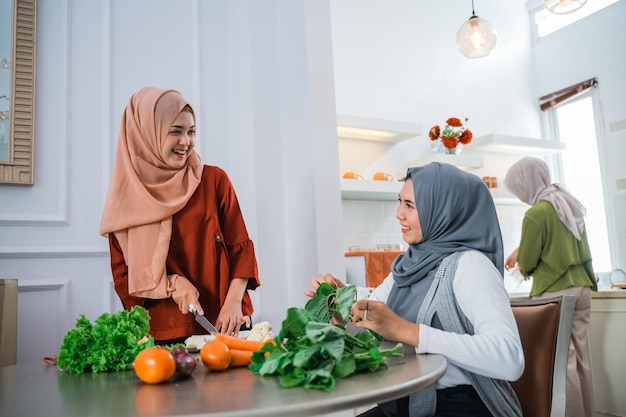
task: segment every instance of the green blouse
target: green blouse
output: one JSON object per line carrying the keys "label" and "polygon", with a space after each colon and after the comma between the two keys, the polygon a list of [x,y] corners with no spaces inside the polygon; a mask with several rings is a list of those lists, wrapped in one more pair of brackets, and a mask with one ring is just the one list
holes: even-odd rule
{"label": "green blouse", "polygon": [[533,281],[530,296],[537,296],[546,292],[559,291],[569,287],[588,286],[597,292],[597,285],[585,228],[579,242],[565,226],[559,218],[552,204],[542,199],[527,211],[523,220],[521,238],[517,258],[517,262],[523,275],[533,277]]}

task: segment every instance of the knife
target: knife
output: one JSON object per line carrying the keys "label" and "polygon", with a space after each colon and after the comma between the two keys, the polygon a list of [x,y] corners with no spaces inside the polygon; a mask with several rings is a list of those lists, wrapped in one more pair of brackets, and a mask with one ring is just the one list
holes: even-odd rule
{"label": "knife", "polygon": [[204,315],[200,315],[197,311],[193,304],[189,304],[189,311],[194,314],[195,318],[196,321],[206,330],[211,334],[215,335],[219,332],[217,330]]}

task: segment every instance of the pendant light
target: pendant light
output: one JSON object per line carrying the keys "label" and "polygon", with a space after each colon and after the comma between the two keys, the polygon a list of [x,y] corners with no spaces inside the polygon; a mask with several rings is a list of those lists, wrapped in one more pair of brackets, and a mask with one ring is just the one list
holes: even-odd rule
{"label": "pendant light", "polygon": [[495,46],[497,41],[497,35],[491,24],[487,20],[482,19],[475,15],[474,8],[474,4],[472,0],[472,15],[469,20],[462,24],[458,30],[456,36],[457,47],[462,54],[468,58],[479,58],[488,55]]}
{"label": "pendant light", "polygon": [[547,10],[555,14],[567,14],[572,13],[584,6],[587,0],[542,0],[543,4]]}

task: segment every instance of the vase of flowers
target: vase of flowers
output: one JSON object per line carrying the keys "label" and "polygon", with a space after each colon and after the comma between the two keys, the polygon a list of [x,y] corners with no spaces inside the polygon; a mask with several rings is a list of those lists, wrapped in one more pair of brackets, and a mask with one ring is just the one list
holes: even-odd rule
{"label": "vase of flowers", "polygon": [[[459,154],[463,146],[468,144],[471,142],[473,135],[471,131],[465,127],[463,122],[457,118],[452,117],[448,119],[447,118],[445,127],[442,130],[439,125],[436,125],[431,128],[429,132],[429,138],[431,141],[431,147],[437,152],[444,152],[448,154]],[[465,122],[466,124],[469,118],[465,118]]]}

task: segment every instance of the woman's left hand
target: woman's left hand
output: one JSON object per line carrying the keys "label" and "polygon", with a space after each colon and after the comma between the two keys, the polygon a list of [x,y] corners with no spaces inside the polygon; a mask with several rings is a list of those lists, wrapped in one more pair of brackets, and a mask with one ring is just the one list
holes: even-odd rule
{"label": "woman's left hand", "polygon": [[247,327],[250,327],[250,316],[243,316],[241,305],[229,305],[227,302],[221,309],[215,324],[215,327],[222,333],[237,335],[242,324],[246,324]]}
{"label": "woman's left hand", "polygon": [[400,342],[417,347],[419,343],[419,324],[408,321],[399,316],[384,303],[379,301],[365,300],[359,300],[352,305],[351,311],[352,317],[351,321],[354,322],[356,327],[370,329],[384,338],[391,341]]}

